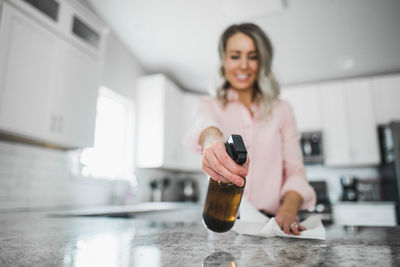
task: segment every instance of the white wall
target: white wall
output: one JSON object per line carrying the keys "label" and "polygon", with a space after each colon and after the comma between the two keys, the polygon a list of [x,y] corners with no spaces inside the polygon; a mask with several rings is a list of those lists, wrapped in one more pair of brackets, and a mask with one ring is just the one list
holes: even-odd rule
{"label": "white wall", "polygon": [[145,73],[145,71],[138,61],[134,58],[130,52],[125,46],[117,37],[113,32],[110,32],[108,40],[105,55],[105,63],[103,67],[101,83],[105,86],[127,97],[133,101],[135,100],[136,79]]}

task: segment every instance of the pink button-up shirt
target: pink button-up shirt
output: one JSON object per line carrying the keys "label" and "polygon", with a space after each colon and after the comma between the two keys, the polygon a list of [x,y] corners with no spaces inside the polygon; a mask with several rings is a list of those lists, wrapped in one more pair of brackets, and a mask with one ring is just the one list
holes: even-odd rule
{"label": "pink button-up shirt", "polygon": [[238,101],[238,94],[234,91],[228,90],[228,103],[224,108],[215,98],[205,97],[200,101],[196,114],[194,130],[188,136],[186,142],[194,151],[201,152],[202,148],[199,143],[199,138],[202,131],[209,127],[216,127],[223,133],[225,140],[231,134],[238,134],[242,136],[244,142],[250,158],[250,164],[244,192],[244,196],[258,209],[273,214],[277,213],[282,198],[287,191],[295,191],[301,195],[303,200],[300,209],[306,209],[315,205],[316,197],[314,190],[308,183],[299,143],[300,135],[297,131],[295,118],[291,107],[285,100],[274,100],[272,115],[267,119],[261,119],[259,104],[253,104],[251,108],[253,113],[253,117],[245,106]]}

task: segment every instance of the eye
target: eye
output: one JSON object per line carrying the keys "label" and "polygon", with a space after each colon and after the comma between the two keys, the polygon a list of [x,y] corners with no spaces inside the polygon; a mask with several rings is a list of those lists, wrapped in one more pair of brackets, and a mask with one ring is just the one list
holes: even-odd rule
{"label": "eye", "polygon": [[256,55],[250,55],[249,58],[251,60],[258,60],[258,56]]}
{"label": "eye", "polygon": [[236,55],[231,55],[230,58],[234,60],[236,60],[240,58],[240,56]]}

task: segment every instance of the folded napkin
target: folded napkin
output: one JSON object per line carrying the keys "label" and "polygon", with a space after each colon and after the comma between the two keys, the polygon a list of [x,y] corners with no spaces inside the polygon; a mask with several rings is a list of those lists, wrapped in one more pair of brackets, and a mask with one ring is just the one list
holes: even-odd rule
{"label": "folded napkin", "polygon": [[300,223],[307,229],[300,232],[300,235],[287,234],[283,232],[276,222],[274,218],[269,218],[257,210],[250,202],[243,198],[239,209],[240,213],[240,219],[237,219],[232,229],[234,231],[240,234],[253,235],[255,236],[270,237],[276,236],[294,238],[315,239],[326,240],[326,234],[325,229],[321,221],[320,216],[316,215],[312,215],[305,220]]}

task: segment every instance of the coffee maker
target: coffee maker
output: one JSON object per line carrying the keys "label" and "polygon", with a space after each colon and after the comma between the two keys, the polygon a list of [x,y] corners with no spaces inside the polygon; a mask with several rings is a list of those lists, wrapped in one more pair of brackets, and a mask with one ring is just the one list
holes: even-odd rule
{"label": "coffee maker", "polygon": [[342,195],[341,200],[344,201],[357,201],[358,199],[358,194],[357,187],[358,181],[357,177],[350,175],[344,175],[340,178],[342,189]]}

